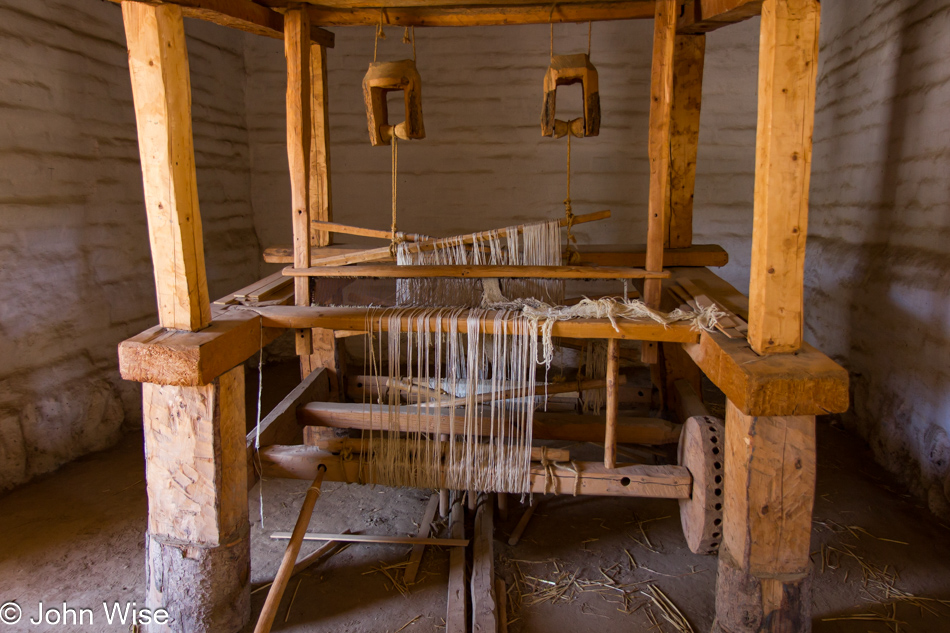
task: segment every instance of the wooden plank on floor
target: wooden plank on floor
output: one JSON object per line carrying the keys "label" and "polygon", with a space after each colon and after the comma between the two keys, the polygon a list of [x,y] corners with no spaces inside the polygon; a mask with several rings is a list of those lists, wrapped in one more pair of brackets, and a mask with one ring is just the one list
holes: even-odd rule
{"label": "wooden plank on floor", "polygon": [[[447,605],[447,610],[445,622],[445,633],[467,633],[467,590],[465,556],[465,551],[459,548],[454,548],[450,551]],[[464,526],[464,509],[462,501],[462,493],[456,492],[453,497],[449,523],[449,537],[456,539],[464,539],[465,535]]]}
{"label": "wooden plank on floor", "polygon": [[472,633],[498,633],[498,618],[496,604],[494,570],[494,528],[493,515],[495,502],[493,494],[482,494],[477,505],[474,526],[473,553],[471,581]]}

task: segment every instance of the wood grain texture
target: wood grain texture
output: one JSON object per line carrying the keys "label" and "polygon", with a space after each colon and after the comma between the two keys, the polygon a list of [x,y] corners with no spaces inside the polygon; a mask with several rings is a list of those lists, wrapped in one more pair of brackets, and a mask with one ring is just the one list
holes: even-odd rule
{"label": "wood grain texture", "polygon": [[[691,478],[688,469],[678,466],[618,465],[615,469],[607,470],[601,462],[573,462],[579,472],[579,495],[618,496],[685,499],[691,494]],[[328,469],[326,480],[371,484],[376,483],[372,476],[372,460],[363,460],[362,468],[359,460],[344,461],[337,455],[306,446],[272,446],[261,449],[259,454],[265,477],[272,477],[310,480],[321,464]],[[535,464],[531,466],[530,483],[532,492],[570,495],[574,494],[577,474],[566,468],[557,468],[547,482],[545,466]]]}
{"label": "wood grain texture", "polygon": [[803,324],[803,284],[817,71],[820,10],[818,0],[766,0],[762,6],[759,64],[758,109],[752,250],[750,273],[749,341],[756,352],[762,354],[793,352],[801,348]]}
{"label": "wood grain texture", "polygon": [[[449,555],[449,569],[447,601],[447,612],[445,620],[445,633],[467,633],[466,615],[468,601],[466,565],[466,555],[464,550],[460,548],[452,548]],[[454,493],[452,502],[449,521],[449,537],[456,539],[465,539],[465,519],[461,493]]]}
{"label": "wood grain texture", "polygon": [[619,342],[615,339],[608,340],[607,353],[606,382],[606,425],[604,449],[604,463],[606,468],[611,469],[616,466],[617,438],[619,411],[619,373],[620,363]]}
{"label": "wood grain texture", "polygon": [[726,580],[732,577],[731,593],[717,592],[717,613],[721,619],[719,625],[726,631],[806,631],[811,627],[805,616],[810,606],[810,595],[801,592],[801,584],[810,574],[810,540],[816,476],[815,416],[755,417],[744,414],[727,401],[725,456],[725,500],[723,512],[723,539],[720,554],[720,572]]}
{"label": "wood grain texture", "polygon": [[280,335],[284,331],[270,328],[262,329],[260,316],[250,312],[215,306],[213,311],[214,319],[209,326],[197,332],[188,332],[156,326],[120,343],[118,351],[120,373],[123,379],[137,382],[183,386],[197,386],[209,384],[216,378],[249,358]]}
{"label": "wood grain texture", "polygon": [[748,19],[760,14],[763,0],[685,0],[680,14],[677,21],[677,32],[689,34],[701,34]]}
{"label": "wood grain texture", "polygon": [[314,45],[311,51],[311,123],[310,192],[311,247],[324,247],[333,243],[331,233],[316,226],[313,222],[332,222],[332,196],[330,175],[329,106],[327,71],[327,52],[325,46]]}
{"label": "wood grain texture", "polygon": [[146,477],[149,506],[149,534],[205,546],[226,545],[234,535],[245,530],[248,522],[246,482],[244,384],[243,366],[238,366],[208,385],[200,387],[183,387],[143,384],[143,416],[145,433]]}
{"label": "wood grain texture", "polygon": [[670,180],[669,209],[666,216],[668,223],[665,233],[665,248],[684,248],[692,245],[693,207],[697,154],[699,135],[705,48],[705,35],[677,35],[675,39],[674,58],[674,74],[670,137]]}
{"label": "wood grain texture", "polygon": [[145,198],[160,324],[168,328],[193,331],[206,327],[211,319],[195,168],[191,113],[191,92],[190,75],[181,9],[174,5],[147,5],[136,2],[123,2],[122,9],[127,41]]}

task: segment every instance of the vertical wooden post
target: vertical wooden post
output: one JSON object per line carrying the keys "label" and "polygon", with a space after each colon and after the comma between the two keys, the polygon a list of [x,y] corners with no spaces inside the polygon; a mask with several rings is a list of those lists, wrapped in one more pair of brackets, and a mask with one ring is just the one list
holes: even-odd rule
{"label": "vertical wooden post", "polygon": [[[310,267],[311,258],[310,193],[311,117],[311,55],[309,12],[299,7],[288,8],[284,16],[284,35],[287,72],[286,111],[288,161],[289,165],[293,221],[294,268]],[[295,278],[295,304],[299,306],[309,306],[311,302],[309,278]],[[297,330],[296,337],[296,348],[299,356],[312,354],[311,330]]]}
{"label": "vertical wooden post", "polygon": [[797,351],[801,347],[803,323],[803,282],[817,69],[820,8],[817,0],[766,0],[762,6],[760,42],[755,192],[751,265],[748,338],[753,349],[760,354]]}
{"label": "vertical wooden post", "polygon": [[208,385],[199,387],[184,387],[143,384],[143,400],[147,493],[149,505],[146,562],[147,582],[146,605],[150,609],[166,608],[173,621],[165,625],[152,624],[148,631],[230,633],[241,630],[250,617],[250,548],[246,462],[244,368],[240,365]]}
{"label": "vertical wooden post", "polygon": [[715,633],[806,633],[811,630],[810,541],[816,472],[815,416],[755,417],[744,415],[732,402],[727,402],[726,421],[723,538],[719,555]]}
{"label": "vertical wooden post", "polygon": [[346,361],[346,353],[343,339],[337,339],[333,330],[318,328],[311,329],[312,354],[301,356],[301,378],[305,378],[312,372],[322,368],[326,369],[328,373],[330,400],[344,402],[346,379],[345,375]]}
{"label": "vertical wooden post", "polygon": [[665,246],[671,248],[684,248],[692,245],[694,191],[700,120],[705,46],[705,35],[693,35],[683,34],[676,36],[674,54],[674,76],[670,139],[670,193],[668,197],[667,226],[665,233]]}
{"label": "vertical wooden post", "polygon": [[[655,18],[651,78],[651,94],[648,147],[650,166],[649,209],[646,264],[647,271],[661,271],[663,267],[663,253],[668,223],[666,216],[669,209],[670,175],[670,137],[673,91],[676,14],[676,0],[657,0],[655,4]],[[662,279],[647,279],[644,285],[644,300],[649,307],[658,308],[661,301]],[[641,353],[643,361],[651,364],[658,361],[658,344],[653,341],[643,341]]]}
{"label": "vertical wooden post", "polygon": [[128,1],[121,3],[127,41],[145,198],[154,271],[160,325],[169,328],[194,331],[207,326],[212,319],[207,285],[196,181],[191,114],[191,93],[189,67],[181,9],[174,5],[153,6]]}
{"label": "vertical wooden post", "polygon": [[607,349],[606,388],[606,428],[604,454],[605,468],[612,469],[616,467],[618,413],[619,405],[619,367],[620,363],[619,352],[619,339],[609,339]]}
{"label": "vertical wooden post", "polygon": [[[311,221],[332,221],[332,200],[330,182],[329,119],[328,112],[327,53],[325,47],[314,44],[311,53],[311,96],[312,150],[310,160],[310,205]],[[311,228],[311,245],[320,247],[332,244],[332,233]]]}

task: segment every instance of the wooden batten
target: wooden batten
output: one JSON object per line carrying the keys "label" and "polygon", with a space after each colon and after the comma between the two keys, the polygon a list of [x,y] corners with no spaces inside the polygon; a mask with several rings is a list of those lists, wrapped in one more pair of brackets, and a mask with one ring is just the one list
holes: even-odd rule
{"label": "wooden batten", "polygon": [[[291,191],[294,260],[295,269],[310,267],[311,257],[310,195],[311,113],[311,45],[309,37],[310,21],[308,12],[300,7],[286,11],[284,21],[285,53],[287,68],[287,91],[286,95],[287,127],[287,144]],[[309,306],[311,301],[309,280],[305,278],[295,279],[295,306]],[[303,356],[312,354],[312,344],[310,328],[297,330],[295,338],[298,355]]]}
{"label": "wooden batten", "polygon": [[311,51],[311,121],[310,192],[311,247],[324,247],[332,244],[332,233],[313,224],[315,222],[332,222],[332,199],[330,177],[330,159],[327,60],[327,51],[325,46],[315,44]]}
{"label": "wooden batten", "polygon": [[705,35],[680,35],[675,37],[673,91],[670,136],[670,179],[669,208],[666,215],[665,248],[686,248],[692,246],[693,208],[697,153],[699,135],[705,48]]}
{"label": "wooden batten", "polygon": [[[694,330],[689,322],[682,321],[666,325],[647,319],[627,319],[617,320],[616,327],[607,319],[576,319],[555,322],[552,327],[552,337],[618,339],[694,343],[700,341],[700,333]],[[366,327],[366,320],[372,311],[382,314],[383,308],[269,306],[265,307],[231,308],[235,310],[244,310],[260,316],[265,327],[296,329],[322,328],[336,330],[363,331]],[[490,311],[482,318],[481,331],[487,334],[495,333],[494,311]],[[434,332],[439,324],[445,333],[450,326],[450,320],[447,316],[440,319],[428,319],[428,326]],[[468,313],[464,312],[458,319],[459,332],[467,326]],[[375,325],[387,332],[390,326],[389,319],[382,319]],[[505,332],[510,334],[514,332],[514,321],[503,321]],[[399,320],[403,332],[409,327],[410,319],[408,315]]]}
{"label": "wooden batten", "polygon": [[803,284],[817,71],[820,10],[818,0],[766,0],[762,6],[760,46],[753,231],[749,299],[749,342],[758,354],[767,354],[796,351],[802,347],[803,313]]}
{"label": "wooden batten", "polygon": [[489,278],[493,279],[502,278],[587,279],[661,279],[669,277],[669,272],[651,272],[636,268],[588,266],[540,266],[500,265],[424,265],[400,266],[364,264],[355,266],[315,266],[308,268],[285,268],[284,275],[296,278],[316,277],[335,278],[391,278],[396,279],[417,278]]}
{"label": "wooden batten", "polygon": [[167,328],[195,331],[207,326],[212,319],[207,285],[193,148],[190,75],[181,9],[174,5],[151,6],[136,2],[123,2],[122,9],[126,34],[149,230],[160,324]]}

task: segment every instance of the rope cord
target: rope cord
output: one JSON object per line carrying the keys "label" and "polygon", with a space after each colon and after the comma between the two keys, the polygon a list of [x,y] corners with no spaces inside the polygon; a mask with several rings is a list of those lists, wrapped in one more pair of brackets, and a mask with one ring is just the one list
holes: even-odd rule
{"label": "rope cord", "polygon": [[390,253],[395,259],[397,250],[397,245],[404,240],[398,233],[397,220],[397,183],[398,179],[397,156],[397,137],[393,128],[391,141],[392,149],[392,213]]}
{"label": "rope cord", "polygon": [[416,61],[416,52],[415,43],[414,26],[410,27],[406,26],[403,36],[402,43],[407,44],[411,44],[413,53],[413,61]]}
{"label": "rope cord", "polygon": [[383,8],[380,9],[379,21],[375,30],[374,45],[374,51],[373,62],[377,62],[378,40],[387,38],[383,29]]}
{"label": "rope cord", "polygon": [[592,25],[592,21],[589,21],[588,26],[588,43],[587,52],[588,58],[590,57],[591,49],[591,37]]}
{"label": "rope cord", "polygon": [[576,248],[576,239],[572,231],[575,216],[572,211],[571,196],[571,138],[572,134],[568,130],[567,137],[567,157],[566,180],[566,197],[564,201],[565,210],[568,259],[568,264],[576,264],[579,260],[579,254]]}

